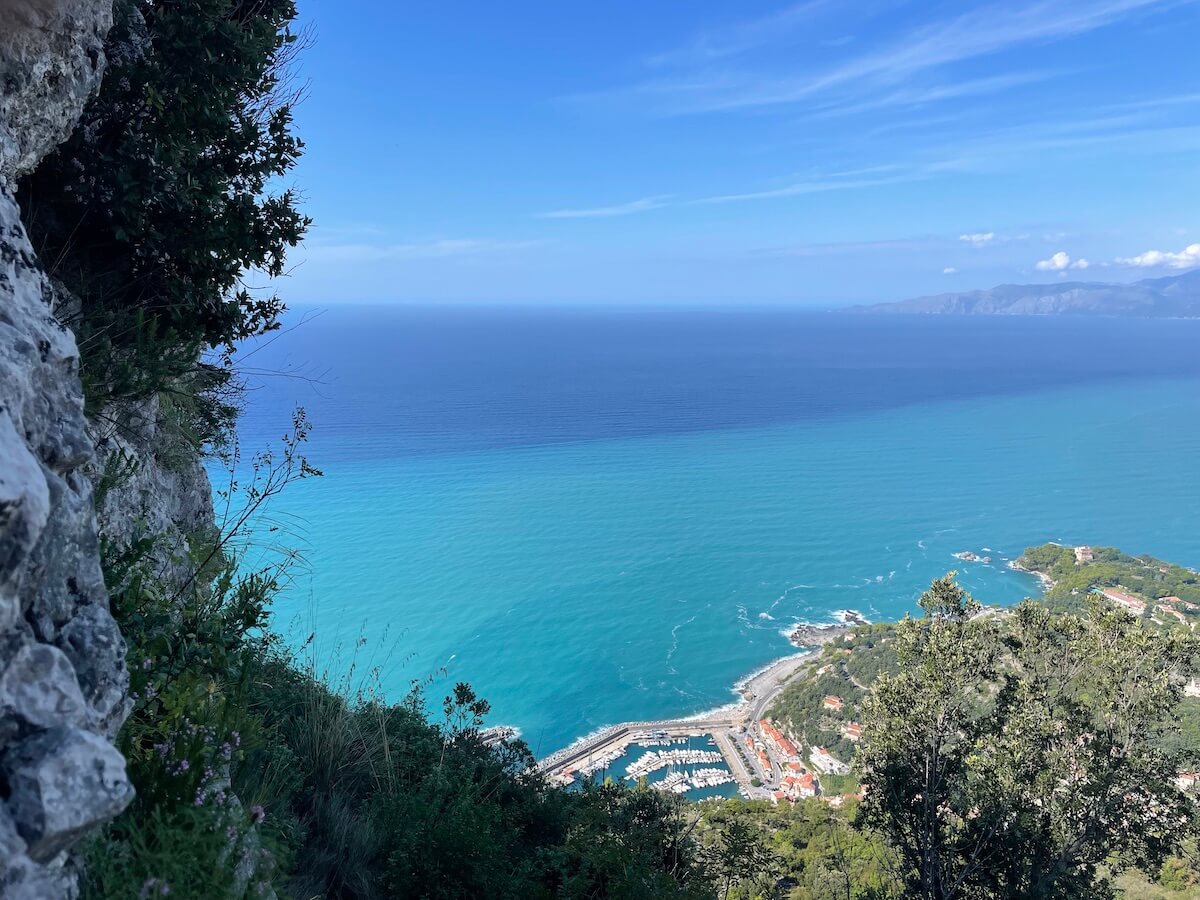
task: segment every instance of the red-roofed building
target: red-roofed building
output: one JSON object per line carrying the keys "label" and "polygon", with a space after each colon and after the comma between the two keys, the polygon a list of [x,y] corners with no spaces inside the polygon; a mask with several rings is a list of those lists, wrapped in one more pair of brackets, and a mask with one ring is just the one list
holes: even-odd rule
{"label": "red-roofed building", "polygon": [[790,739],[785,736],[771,723],[764,718],[760,723],[760,727],[765,737],[778,751],[786,760],[799,759],[800,755],[799,751]]}
{"label": "red-roofed building", "polygon": [[1188,622],[1187,618],[1182,611],[1168,606],[1160,606],[1159,608],[1165,615],[1169,615],[1174,617],[1181,623],[1187,626]]}
{"label": "red-roofed building", "polygon": [[786,775],[783,779],[781,785],[784,792],[792,799],[796,799],[816,796],[817,786],[814,778],[809,772],[801,775]]}
{"label": "red-roofed building", "polygon": [[829,695],[824,698],[823,705],[825,709],[836,711],[841,711],[844,706],[844,701],[839,696],[833,695]]}
{"label": "red-roofed building", "polygon": [[1146,609],[1146,603],[1141,599],[1123,591],[1111,588],[1104,588],[1099,591],[1101,595],[1120,606],[1133,615],[1138,616],[1142,615]]}
{"label": "red-roofed building", "polygon": [[861,740],[862,728],[861,723],[849,722],[842,728],[842,733],[848,740],[857,742]]}

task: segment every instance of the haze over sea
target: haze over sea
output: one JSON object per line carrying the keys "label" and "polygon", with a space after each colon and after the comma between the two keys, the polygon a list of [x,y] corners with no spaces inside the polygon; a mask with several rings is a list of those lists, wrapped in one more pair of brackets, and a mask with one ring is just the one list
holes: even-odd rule
{"label": "haze over sea", "polygon": [[[256,375],[240,431],[244,453],[277,445],[295,405],[304,405],[314,426],[307,453],[326,477],[293,485],[275,503],[272,517],[311,563],[276,603],[276,624],[299,645],[313,632],[318,663],[344,667],[357,650],[359,669],[378,664],[388,697],[399,699],[413,679],[435,677],[429,694],[436,702],[455,681],[468,681],[493,704],[491,723],[516,724],[539,756],[609,722],[690,714],[729,702],[735,680],[793,650],[781,632],[798,621],[830,622],[835,611],[851,607],[876,620],[903,616],[932,578],[957,567],[962,582],[984,602],[1010,604],[1039,591],[1035,581],[1004,566],[1026,546],[1050,540],[1111,545],[1200,566],[1200,322],[1125,319],[877,316],[768,310],[657,311],[337,306],[270,341],[245,360],[252,371],[295,371],[321,380]],[[993,565],[959,563],[953,552],[987,548]]]}

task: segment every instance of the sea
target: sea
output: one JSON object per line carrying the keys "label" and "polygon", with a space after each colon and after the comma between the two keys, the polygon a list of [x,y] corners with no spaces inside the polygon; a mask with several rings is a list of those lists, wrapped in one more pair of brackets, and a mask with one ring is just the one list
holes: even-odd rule
{"label": "sea", "polygon": [[[275,629],[329,679],[402,698],[418,683],[435,711],[456,682],[467,682],[492,705],[488,723],[514,725],[541,756],[609,723],[690,715],[728,703],[737,680],[794,651],[785,634],[798,623],[830,623],[842,609],[886,621],[914,611],[923,588],[950,569],[982,603],[1012,604],[1041,592],[1036,580],[1007,566],[1025,547],[1049,541],[1111,545],[1200,568],[1200,322],[1103,318],[896,316],[754,308],[685,309],[332,306],[291,312],[284,329],[244,349],[239,364],[250,387],[239,429],[241,487],[254,453],[278,448],[297,406],[313,424],[304,452],[324,476],[292,484],[272,502],[244,566],[287,546],[301,555],[273,609]],[[969,550],[992,561],[964,563],[953,554]],[[226,488],[229,474],[213,470],[214,489]]]}

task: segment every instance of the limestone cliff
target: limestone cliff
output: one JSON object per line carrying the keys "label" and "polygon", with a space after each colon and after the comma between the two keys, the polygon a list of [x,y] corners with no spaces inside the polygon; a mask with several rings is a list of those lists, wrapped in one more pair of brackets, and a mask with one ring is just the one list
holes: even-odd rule
{"label": "limestone cliff", "polygon": [[0,285],[0,798],[0,897],[39,898],[69,896],[74,888],[66,853],[80,837],[124,808],[132,797],[123,759],[111,742],[127,714],[125,646],[110,612],[99,557],[99,535],[93,501],[94,443],[85,418],[77,348],[73,335],[53,318],[54,290],[27,238],[11,191],[14,182],[68,135],[104,72],[103,42],[112,18],[111,0],[55,0],[34,4],[0,0]]}

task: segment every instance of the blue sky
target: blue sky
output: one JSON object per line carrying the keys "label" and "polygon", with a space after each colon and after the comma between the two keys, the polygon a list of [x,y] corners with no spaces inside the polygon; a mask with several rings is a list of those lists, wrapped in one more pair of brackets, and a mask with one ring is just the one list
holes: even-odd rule
{"label": "blue sky", "polygon": [[1200,168],[1200,2],[1184,0],[1010,0],[990,3],[809,0],[791,4],[750,2],[462,3],[358,3],[300,0],[315,39],[301,63],[310,90],[296,117],[308,151],[294,176],[316,225],[281,292],[296,304],[357,301],[663,304],[838,304],[1018,282],[1079,279],[1124,281],[1179,271],[1200,261]]}

